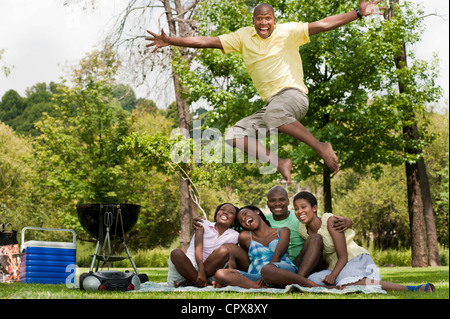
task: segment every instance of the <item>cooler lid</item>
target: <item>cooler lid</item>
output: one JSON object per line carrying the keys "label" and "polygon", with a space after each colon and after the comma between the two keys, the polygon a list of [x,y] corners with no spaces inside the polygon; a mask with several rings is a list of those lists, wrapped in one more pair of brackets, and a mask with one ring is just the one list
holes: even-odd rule
{"label": "cooler lid", "polygon": [[75,243],[67,242],[61,242],[43,241],[31,240],[22,244],[22,250],[28,247],[38,247],[55,248],[72,249],[76,249],[76,245]]}

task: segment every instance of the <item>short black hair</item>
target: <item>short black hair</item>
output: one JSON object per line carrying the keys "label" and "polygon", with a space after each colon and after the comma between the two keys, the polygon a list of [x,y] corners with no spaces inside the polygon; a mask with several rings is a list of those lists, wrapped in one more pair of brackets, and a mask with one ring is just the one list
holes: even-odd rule
{"label": "short black hair", "polygon": [[312,206],[317,206],[317,200],[315,196],[311,193],[306,191],[302,191],[294,196],[293,203],[295,203],[295,201],[299,199],[303,199],[307,200],[310,204]]}

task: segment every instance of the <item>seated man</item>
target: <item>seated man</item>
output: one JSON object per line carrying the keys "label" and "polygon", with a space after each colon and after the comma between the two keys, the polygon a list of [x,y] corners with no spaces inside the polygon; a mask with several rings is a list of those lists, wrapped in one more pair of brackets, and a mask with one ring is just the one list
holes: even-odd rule
{"label": "seated man", "polygon": [[[322,239],[320,235],[316,234],[312,234],[305,240],[301,233],[306,234],[306,230],[305,225],[298,220],[293,211],[288,210],[289,200],[287,191],[282,186],[274,186],[269,191],[267,195],[267,205],[271,212],[266,217],[272,227],[276,228],[287,227],[290,229],[290,241],[288,250],[290,258],[299,269],[298,274],[306,277],[312,273],[327,268],[322,259]],[[352,224],[351,219],[345,217],[335,216],[336,220],[333,227],[340,232],[344,232],[347,229],[351,228]]]}

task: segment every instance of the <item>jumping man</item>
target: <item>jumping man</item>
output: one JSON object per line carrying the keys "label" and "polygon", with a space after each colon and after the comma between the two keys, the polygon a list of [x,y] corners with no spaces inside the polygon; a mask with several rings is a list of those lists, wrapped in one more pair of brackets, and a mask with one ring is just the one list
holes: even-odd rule
{"label": "jumping man", "polygon": [[263,108],[255,113],[239,121],[227,132],[226,141],[250,155],[274,166],[285,179],[287,183],[291,183],[292,160],[288,158],[284,159],[279,157],[265,148],[256,138],[257,128],[276,129],[281,132],[287,134],[308,145],[322,158],[324,162],[333,172],[337,173],[340,168],[337,157],[330,143],[321,142],[314,137],[300,122],[308,110],[308,90],[305,84],[302,63],[299,51],[300,46],[310,41],[310,36],[337,28],[353,21],[372,14],[383,14],[381,10],[387,8],[377,6],[382,0],[361,0],[359,8],[346,13],[330,16],[312,23],[292,22],[277,25],[273,7],[267,4],[260,4],[255,7],[253,13],[253,27],[243,27],[235,32],[214,37],[197,36],[193,37],[169,37],[162,29],[160,35],[147,31],[152,36],[146,38],[150,43],[146,47],[154,47],[152,53],[159,49],[168,45],[197,48],[219,48],[223,53],[240,52],[248,71],[261,98],[267,102]]}

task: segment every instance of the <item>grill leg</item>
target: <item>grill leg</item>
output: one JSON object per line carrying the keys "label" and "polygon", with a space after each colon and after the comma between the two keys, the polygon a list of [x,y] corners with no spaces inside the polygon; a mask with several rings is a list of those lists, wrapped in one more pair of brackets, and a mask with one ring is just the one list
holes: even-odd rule
{"label": "grill leg", "polygon": [[94,255],[93,254],[93,259],[91,263],[90,270],[91,273],[93,270],[96,259],[100,245],[100,243],[98,240],[97,243]]}
{"label": "grill leg", "polygon": [[124,247],[128,256],[128,258],[129,258],[134,270],[137,276],[138,274],[139,276],[139,273],[135,264],[129,251],[124,239],[121,240]]}

